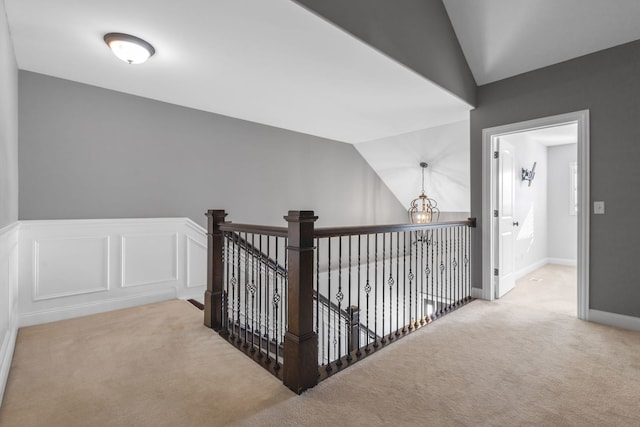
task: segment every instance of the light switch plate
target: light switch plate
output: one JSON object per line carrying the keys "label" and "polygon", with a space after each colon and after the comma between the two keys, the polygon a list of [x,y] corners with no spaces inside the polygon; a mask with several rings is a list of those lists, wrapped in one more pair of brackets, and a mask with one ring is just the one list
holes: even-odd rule
{"label": "light switch plate", "polygon": [[594,201],[594,214],[605,214],[605,202],[603,201]]}

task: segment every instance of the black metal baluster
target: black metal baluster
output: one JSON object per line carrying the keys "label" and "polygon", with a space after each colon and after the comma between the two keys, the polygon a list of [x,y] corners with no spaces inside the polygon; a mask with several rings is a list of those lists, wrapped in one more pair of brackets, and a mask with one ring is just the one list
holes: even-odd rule
{"label": "black metal baluster", "polygon": [[224,269],[224,284],[225,282],[224,294],[222,298],[222,329],[228,333],[229,333],[229,306],[228,302],[229,292],[229,280],[231,275],[229,269],[229,233],[225,231],[222,233],[223,243],[223,253],[222,257]]}
{"label": "black metal baluster", "polygon": [[392,301],[392,293],[394,282],[392,275],[393,267],[392,269],[393,255],[393,234],[389,232],[389,247],[390,251],[389,256],[389,277],[387,281],[387,285],[389,286],[389,336],[388,338],[391,342],[394,338],[393,334],[392,313],[393,306]]}
{"label": "black metal baluster", "polygon": [[462,293],[460,277],[461,248],[460,241],[460,237],[461,227],[456,227],[454,240],[456,245],[456,266],[455,264],[456,272],[456,306],[460,307],[461,303]]}
{"label": "black metal baluster", "polygon": [[470,234],[470,227],[465,227],[465,280],[466,284],[467,300],[471,300],[471,292],[470,269],[470,264],[469,260],[470,252],[470,241],[471,243]]}
{"label": "black metal baluster", "polygon": [[261,358],[263,357],[263,351],[262,344],[263,338],[262,309],[263,293],[264,293],[262,280],[263,274],[263,267],[265,274],[268,274],[267,269],[267,260],[263,259],[262,243],[262,239],[263,235],[261,233],[258,237],[258,255],[259,259],[258,266],[258,287],[257,294],[258,292],[257,305],[258,311],[257,315],[258,333],[258,342],[259,346],[258,353],[258,357]]}
{"label": "black metal baluster", "polygon": [[256,319],[255,308],[255,303],[256,285],[255,281],[256,261],[255,235],[256,234],[252,233],[251,244],[251,281],[250,285],[249,290],[251,297],[251,348],[250,352],[253,354],[256,350],[255,349],[255,323]]}
{"label": "black metal baluster", "polygon": [[[279,292],[278,287],[279,283],[277,266],[276,268],[274,278],[274,293],[272,303],[274,312],[273,313],[273,326],[275,354],[274,369],[276,372],[281,366],[279,362],[280,350],[280,341],[281,339],[279,335],[279,316],[280,310],[279,305],[282,297]],[[279,238],[275,236],[275,262],[276,266],[280,265],[279,252]]]}
{"label": "black metal baluster", "polygon": [[282,312],[281,331],[279,337],[282,344],[288,325],[288,303],[287,305],[288,297],[288,238],[284,237],[283,242],[284,270],[285,273],[282,276],[282,288],[281,286],[283,297],[281,307]]}
{"label": "black metal baluster", "polygon": [[234,320],[236,324],[237,333],[237,337],[236,341],[238,345],[242,342],[241,321],[241,289],[242,285],[241,274],[241,243],[240,245],[241,234],[237,233],[235,236],[237,251],[237,289],[236,296],[237,294],[236,307],[236,316]]}
{"label": "black metal baluster", "polygon": [[245,259],[244,272],[245,270],[244,291],[244,340],[243,347],[246,348],[248,347],[248,303],[249,281],[250,276],[249,271],[249,257],[247,244],[248,242],[248,235],[245,231],[244,243],[245,241],[244,255]]}
{"label": "black metal baluster", "polygon": [[[375,236],[374,249],[375,252],[374,257],[374,334],[375,336],[373,345],[375,349],[379,346],[377,338],[378,337],[377,330],[377,303],[378,299],[377,295],[378,289],[378,270],[377,266],[378,254],[378,235],[376,232]],[[383,267],[384,269],[384,262]]]}
{"label": "black metal baluster", "polygon": [[[358,256],[357,279],[358,288],[357,292],[357,304],[359,312],[361,313],[361,235],[358,235]],[[358,317],[358,329],[357,340],[356,349],[357,347],[356,356],[361,357],[360,342],[361,328],[361,324],[360,317]]]}
{"label": "black metal baluster", "polygon": [[327,329],[327,361],[326,368],[327,372],[332,372],[330,353],[331,355],[331,323],[332,319],[331,300],[331,236],[328,239],[328,264],[327,281],[328,285],[327,300],[327,316],[328,320]]}
{"label": "black metal baluster", "polygon": [[236,281],[235,258],[236,249],[235,236],[233,232],[229,232],[229,238],[232,239],[231,252],[232,257],[231,262],[231,290],[230,313],[231,331],[230,335],[230,339],[234,340],[235,336],[235,299]]}
{"label": "black metal baluster", "polygon": [[422,236],[420,243],[420,268],[416,270],[420,271],[420,296],[419,301],[420,313],[419,321],[420,325],[425,325],[424,306],[424,299],[425,295],[424,290],[424,283],[425,279],[424,274],[424,258],[425,234],[423,231]]}
{"label": "black metal baluster", "polygon": [[431,313],[430,318],[432,321],[438,318],[438,307],[440,307],[440,293],[438,287],[439,287],[438,276],[435,272],[435,267],[437,260],[435,259],[437,255],[437,249],[440,242],[438,240],[438,230],[431,230],[430,233],[431,244],[427,256],[430,260],[428,263],[431,285]]}
{"label": "black metal baluster", "polygon": [[[407,325],[406,298],[407,297],[406,290],[407,285],[406,278],[407,280],[406,260],[407,253],[406,252],[407,246],[406,242],[407,234],[406,230],[403,234],[403,326],[402,331],[404,335],[408,332],[406,327]],[[409,281],[409,287],[412,285]],[[411,257],[409,254],[409,260]],[[410,308],[411,301],[409,305]]]}
{"label": "black metal baluster", "polygon": [[316,255],[316,299],[315,306],[316,310],[315,323],[315,330],[318,338],[320,361],[321,364],[323,360],[323,351],[324,341],[320,332],[320,325],[321,321],[320,314],[320,239],[316,237],[316,249],[315,247]]}
{"label": "black metal baluster", "polygon": [[450,267],[450,262],[451,258],[450,251],[450,245],[449,234],[450,228],[444,228],[443,232],[445,240],[445,246],[444,251],[445,251],[443,267],[444,267],[445,287],[445,291],[447,294],[447,304],[445,308],[445,312],[450,312],[451,302],[451,290]]}
{"label": "black metal baluster", "polygon": [[[415,251],[414,256],[415,274],[411,272],[411,276],[413,276],[414,284],[413,282],[414,288],[415,302],[409,309],[415,313],[411,320],[412,330],[414,330],[417,328],[418,312],[418,290],[417,292],[418,280],[417,275],[419,271],[418,260],[418,232],[415,232]],[[413,247],[413,243],[410,249]]]}
{"label": "black metal baluster", "polygon": [[433,230],[426,230],[425,232],[427,249],[426,247],[424,272],[426,285],[425,286],[425,293],[422,304],[426,312],[425,315],[425,320],[427,324],[432,321],[432,313],[429,312],[430,300],[433,304],[434,299],[432,265],[430,263],[430,258],[429,254],[433,252]]}
{"label": "black metal baluster", "polygon": [[438,269],[440,270],[440,298],[441,302],[440,307],[440,315],[444,314],[444,302],[445,298],[444,293],[445,292],[444,287],[445,283],[444,282],[444,278],[442,274],[444,271],[444,266],[443,262],[444,258],[444,240],[442,236],[442,229],[438,229],[438,237],[440,249],[440,261],[438,265]]}
{"label": "black metal baluster", "polygon": [[348,260],[348,288],[347,311],[348,315],[346,321],[346,334],[347,338],[346,353],[347,354],[346,359],[348,362],[352,361],[351,351],[353,347],[354,343],[352,342],[353,338],[353,330],[352,319],[353,317],[351,307],[352,309],[352,298],[351,300],[352,289],[352,236],[348,236],[348,253],[349,251]]}
{"label": "black metal baluster", "polygon": [[338,301],[337,320],[338,331],[337,336],[337,358],[336,365],[340,367],[342,366],[341,355],[341,346],[343,338],[342,333],[342,318],[341,320],[342,312],[341,303],[344,296],[342,290],[342,236],[338,236],[338,291],[336,295],[336,300]]}
{"label": "black metal baluster", "polygon": [[366,316],[367,334],[367,338],[365,350],[367,353],[370,352],[369,344],[370,340],[370,332],[371,330],[369,320],[369,304],[371,287],[370,284],[370,236],[371,235],[367,234],[367,260],[366,283],[365,287],[366,297]]}
{"label": "black metal baluster", "polygon": [[270,243],[271,237],[267,235],[266,238],[266,251],[267,259],[266,263],[268,268],[265,272],[265,295],[264,299],[265,321],[266,357],[267,362],[270,362],[271,358],[271,345],[270,341],[271,337],[270,330],[270,319],[269,315],[270,309],[269,305],[271,301],[270,284],[270,276],[275,277],[276,269],[278,267],[270,265],[271,254],[270,249]]}
{"label": "black metal baluster", "polygon": [[396,288],[396,314],[395,335],[400,337],[399,312],[399,283],[400,279],[399,270],[399,263],[400,249],[399,245],[400,241],[400,234],[398,231],[396,234],[396,277],[398,282]]}
{"label": "black metal baluster", "polygon": [[[382,326],[381,330],[382,332],[382,336],[380,342],[384,344],[386,343],[385,334],[385,287],[384,285],[386,277],[385,273],[386,241],[386,233],[383,233],[382,242],[382,285],[381,289],[382,293],[382,304],[381,308],[382,320]],[[376,312],[377,310],[377,304],[376,306]]]}

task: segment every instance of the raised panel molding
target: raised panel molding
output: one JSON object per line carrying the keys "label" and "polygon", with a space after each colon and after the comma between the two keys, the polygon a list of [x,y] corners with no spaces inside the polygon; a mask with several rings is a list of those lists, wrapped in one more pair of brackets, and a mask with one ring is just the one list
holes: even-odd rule
{"label": "raised panel molding", "polygon": [[33,300],[38,301],[72,296],[98,292],[107,292],[110,287],[110,236],[100,236],[94,237],[84,236],[69,238],[49,238],[37,240],[33,239]]}
{"label": "raised panel molding", "polygon": [[122,288],[178,281],[178,232],[170,234],[150,234],[122,235],[121,240],[122,262]]}
{"label": "raised panel molding", "polygon": [[187,276],[186,285],[187,288],[206,286],[206,268],[207,262],[206,258],[207,254],[207,246],[204,244],[189,236],[186,236],[186,272]]}

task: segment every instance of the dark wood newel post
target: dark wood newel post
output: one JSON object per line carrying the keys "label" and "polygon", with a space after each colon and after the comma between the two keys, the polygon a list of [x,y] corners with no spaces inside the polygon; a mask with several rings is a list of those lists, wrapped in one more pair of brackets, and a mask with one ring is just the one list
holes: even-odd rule
{"label": "dark wood newel post", "polygon": [[224,223],[226,215],[225,210],[208,210],[206,214],[208,221],[208,230],[207,234],[208,238],[207,275],[207,288],[204,299],[205,300],[204,325],[211,328],[219,332],[223,327],[223,243],[224,237],[222,232],[219,228],[219,224]]}
{"label": "dark wood newel post", "polygon": [[298,394],[316,385],[318,381],[318,342],[317,335],[313,329],[313,279],[314,257],[314,223],[317,219],[313,211],[290,211],[285,218],[288,222],[288,325],[284,341],[284,356],[283,381],[285,385]]}

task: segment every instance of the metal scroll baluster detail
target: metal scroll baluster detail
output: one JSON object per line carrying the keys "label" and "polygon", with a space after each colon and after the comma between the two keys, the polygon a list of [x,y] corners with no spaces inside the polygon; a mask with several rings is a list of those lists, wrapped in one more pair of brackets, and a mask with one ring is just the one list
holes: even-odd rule
{"label": "metal scroll baluster detail", "polygon": [[445,299],[444,290],[444,274],[443,276],[444,268],[443,260],[444,252],[444,247],[442,235],[442,230],[439,230],[439,240],[440,256],[439,260],[440,280],[440,296],[441,302],[440,304],[439,315],[444,315],[444,297]]}
{"label": "metal scroll baluster detail", "polygon": [[[277,269],[274,273],[274,294],[272,299],[273,313],[273,327],[275,354],[274,366],[274,370],[278,371],[280,367],[279,358],[280,357],[279,350],[279,345],[281,339],[279,335],[279,306],[281,299],[278,289],[278,272]],[[279,248],[278,239],[277,237],[275,240],[275,260],[277,265],[279,265],[278,246]]]}
{"label": "metal scroll baluster detail", "polygon": [[370,335],[369,330],[370,332],[369,315],[369,304],[371,288],[370,281],[370,256],[369,258],[370,250],[370,235],[367,235],[367,261],[366,282],[365,286],[366,298],[366,313],[367,335],[367,340],[365,350],[368,354],[370,352],[369,343],[370,339]]}
{"label": "metal scroll baluster detail", "polygon": [[338,245],[339,249],[338,258],[338,291],[336,295],[336,299],[338,302],[337,319],[338,317],[337,323],[338,331],[336,339],[333,341],[337,341],[337,346],[336,365],[341,368],[342,364],[341,358],[342,352],[341,353],[342,336],[342,322],[340,318],[342,311],[342,303],[344,296],[342,289],[342,235],[338,239]]}
{"label": "metal scroll baluster detail", "polygon": [[238,345],[242,343],[241,320],[241,289],[242,285],[241,274],[241,253],[240,234],[236,234],[237,258],[237,287],[236,312],[237,316],[235,320],[237,329],[237,337],[236,341]]}
{"label": "metal scroll baluster detail", "polygon": [[237,314],[235,307],[235,300],[237,280],[236,277],[236,266],[235,262],[236,246],[236,242],[235,235],[231,232],[229,234],[229,238],[232,242],[231,250],[232,254],[231,265],[231,277],[230,281],[231,289],[231,299],[230,303],[231,307],[231,331],[230,338],[233,340],[235,337],[235,330]]}
{"label": "metal scroll baluster detail", "polygon": [[[419,321],[420,325],[425,325],[424,306],[424,302],[425,291],[424,287],[425,277],[423,274],[420,274],[420,306]],[[420,242],[420,264],[421,268],[424,264],[424,248],[425,244],[424,233]],[[416,269],[419,271],[421,270]]]}
{"label": "metal scroll baluster detail", "polygon": [[393,307],[392,300],[394,281],[392,274],[393,268],[392,269],[393,251],[393,246],[392,248],[393,240],[393,234],[389,234],[389,276],[387,282],[389,289],[389,334],[388,338],[390,342],[394,339],[393,332],[393,328],[392,309]]}
{"label": "metal scroll baluster detail", "polygon": [[[400,287],[398,282],[398,286],[396,286],[396,316],[395,333],[396,337],[400,337],[399,312],[399,291]],[[400,245],[399,247],[400,241],[400,233],[396,233],[396,246],[397,250],[396,261],[396,277],[400,282]]]}
{"label": "metal scroll baluster detail", "polygon": [[255,324],[256,320],[255,305],[255,296],[256,292],[255,275],[256,266],[255,241],[255,234],[252,233],[251,244],[251,281],[249,285],[249,292],[251,296],[251,315],[250,319],[251,331],[251,348],[250,352],[253,354],[256,350],[255,349]]}
{"label": "metal scroll baluster detail", "polygon": [[[378,348],[379,346],[377,338],[378,335],[377,330],[378,319],[377,312],[378,312],[377,307],[378,297],[377,295],[378,287],[378,235],[376,232],[375,236],[374,247],[375,254],[374,255],[374,314],[374,340],[373,347]],[[384,269],[384,262],[383,267]]]}

